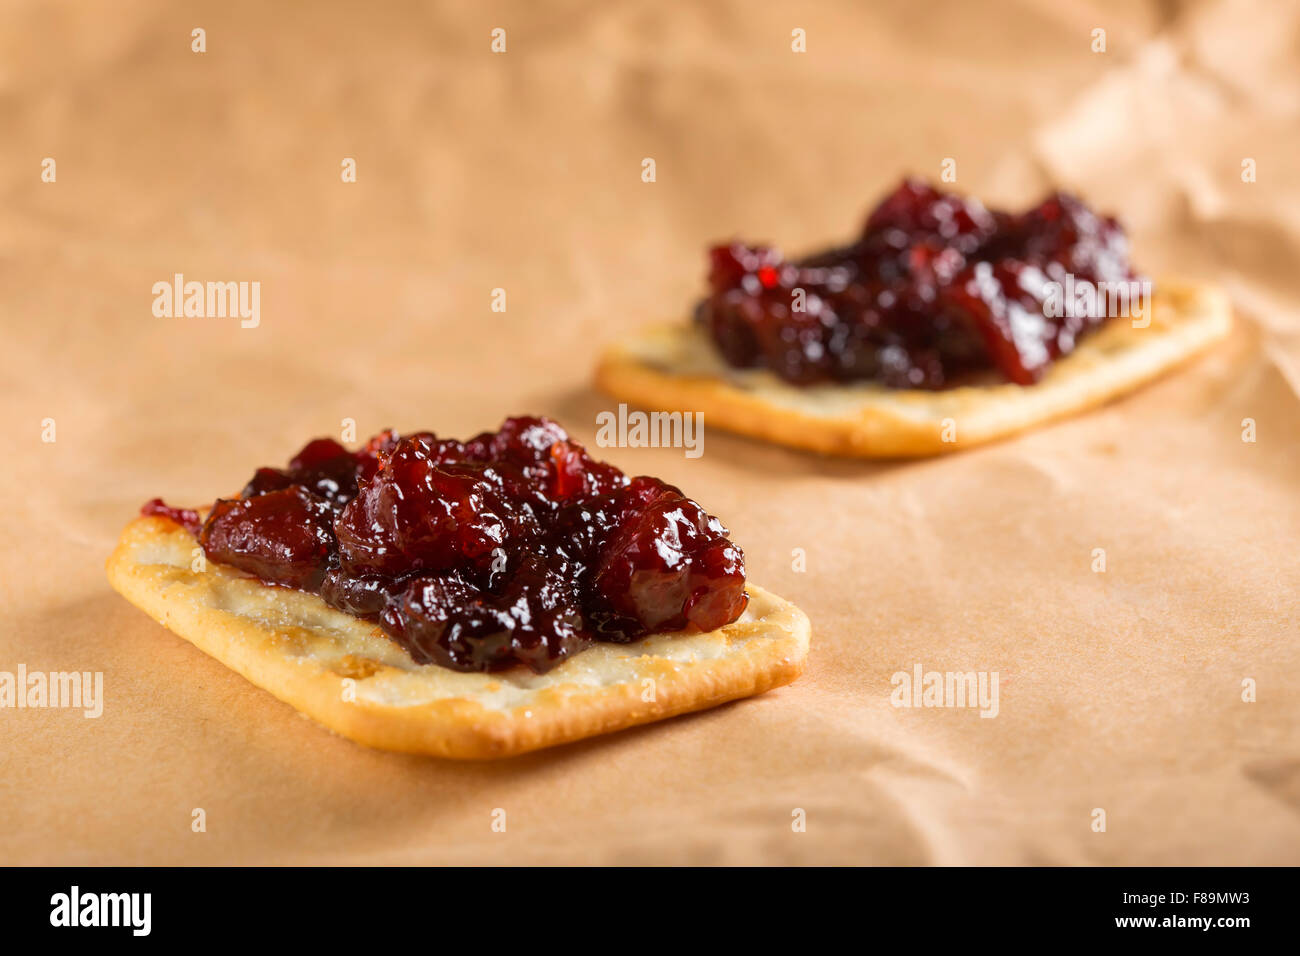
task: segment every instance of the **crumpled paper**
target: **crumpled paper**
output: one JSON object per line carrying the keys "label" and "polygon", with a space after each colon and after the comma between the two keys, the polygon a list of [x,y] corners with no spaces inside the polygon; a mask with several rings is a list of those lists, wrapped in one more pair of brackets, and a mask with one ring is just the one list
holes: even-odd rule
{"label": "crumpled paper", "polygon": [[[390,4],[386,6],[31,2],[9,4],[0,33],[2,378],[5,383],[0,671],[102,673],[102,715],[56,707],[0,708],[0,861],[7,863],[409,863],[1294,864],[1300,861],[1297,611],[1300,453],[1300,11],[1269,3],[828,3]],[[675,449],[597,448],[611,462],[679,484],[730,525],[755,581],[801,605],[815,624],[810,668],[794,686],[703,713],[505,762],[467,765],[375,752],[328,733],[146,618],[108,589],[101,566],[121,527],[149,497],[199,504],[240,486],[256,465],[285,461],[308,436],[423,427],[463,437],[514,413],[549,413],[588,443],[610,402],[588,384],[597,349],[644,322],[685,314],[702,288],[705,244],[736,234],[802,251],[847,237],[904,171],[932,177],[954,159],[958,189],[1021,208],[1060,185],[1125,218],[1142,267],[1225,284],[1239,320],[1228,344],[1149,389],[1084,417],[947,459],[893,465],[830,461],[709,430],[699,459]],[[179,273],[195,281],[260,282],[260,319],[156,317],[152,287]],[[900,706],[899,677],[920,672],[998,675],[998,708]]]}

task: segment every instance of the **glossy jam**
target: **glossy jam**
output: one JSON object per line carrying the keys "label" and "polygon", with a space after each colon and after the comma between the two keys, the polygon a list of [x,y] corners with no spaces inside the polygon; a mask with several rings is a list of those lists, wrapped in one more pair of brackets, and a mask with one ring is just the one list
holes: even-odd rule
{"label": "glossy jam", "polygon": [[432,663],[463,671],[494,671],[522,664],[542,673],[596,641],[626,643],[652,633],[689,628],[709,631],[736,620],[746,605],[743,555],[719,521],[674,487],[651,477],[630,478],[612,465],[595,461],[555,423],[543,418],[511,418],[499,430],[462,442],[424,432],[403,436],[384,431],[355,453],[327,438],[310,442],[284,469],[260,468],[237,499],[217,500],[200,527],[197,514],[152,501],[141,510],[176,521],[196,532],[208,558],[250,573],[267,583],[318,593],[331,606],[377,623],[421,664]]}
{"label": "glossy jam", "polygon": [[1044,309],[1049,283],[1116,282],[1132,280],[1126,235],[1115,219],[1098,216],[1073,196],[1058,192],[1020,215],[988,210],[975,200],[941,192],[924,183],[908,179],[872,212],[860,237],[852,244],[796,260],[787,260],[774,248],[734,243],[711,249],[710,292],[695,314],[726,361],[736,367],[765,367],[796,386],[827,382],[872,381],[894,388],[942,389],[989,369],[1013,384],[1030,385],[1104,320],[1098,316],[1048,316],[1058,310]]}

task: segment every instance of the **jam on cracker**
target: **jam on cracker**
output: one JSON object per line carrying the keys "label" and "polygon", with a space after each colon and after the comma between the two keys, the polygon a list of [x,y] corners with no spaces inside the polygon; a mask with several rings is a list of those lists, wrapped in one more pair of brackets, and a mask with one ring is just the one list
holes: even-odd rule
{"label": "jam on cracker", "polygon": [[462,442],[425,432],[401,435],[385,430],[356,453],[329,439],[312,440],[285,468],[259,468],[238,498],[217,500],[206,517],[153,500],[141,512],[174,520],[197,535],[208,559],[242,570],[264,582],[318,594],[328,605],[376,623],[418,662],[465,671],[495,671],[522,664],[542,673],[597,641],[627,643],[653,633],[686,629],[715,630],[737,619],[746,607],[744,557],[722,524],[674,487],[652,477],[629,477],[612,465],[596,461],[557,424],[545,418],[510,418],[499,429]]}
{"label": "jam on cracker", "polygon": [[987,209],[976,200],[942,192],[918,180],[906,180],[870,214],[861,236],[853,243],[792,261],[771,247],[733,243],[710,250],[709,296],[697,307],[696,318],[727,363],[739,368],[765,368],[794,385],[866,381],[894,388],[943,390],[991,370],[1006,381],[1028,386],[1104,322],[1104,316],[1068,314],[1044,307],[1052,283],[1123,283],[1133,279],[1125,233],[1116,220],[1098,215],[1074,197],[1058,191],[1019,215]]}

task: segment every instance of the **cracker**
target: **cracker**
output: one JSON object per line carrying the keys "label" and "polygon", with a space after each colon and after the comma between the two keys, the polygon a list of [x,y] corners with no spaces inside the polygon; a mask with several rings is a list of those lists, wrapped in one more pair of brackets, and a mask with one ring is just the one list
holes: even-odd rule
{"label": "cracker", "polygon": [[1232,322],[1227,296],[1216,288],[1185,282],[1165,282],[1152,295],[1150,324],[1136,329],[1129,318],[1114,318],[1048,371],[1041,381],[1028,387],[994,381],[938,391],[889,389],[869,383],[792,386],[766,370],[730,368],[719,356],[705,333],[691,322],[654,325],[605,352],[596,372],[597,386],[614,397],[642,407],[671,412],[702,412],[705,423],[796,448],[850,457],[920,457],[969,448],[1093,408],[1133,390],[1227,336]]}
{"label": "cracker", "polygon": [[467,759],[504,757],[713,706],[792,682],[803,670],[810,636],[809,620],[796,606],[749,584],[750,603],[741,619],[713,632],[660,634],[626,645],[598,643],[540,676],[523,667],[495,674],[457,672],[435,665],[418,665],[376,626],[329,607],[318,596],[267,584],[212,561],[194,571],[197,539],[173,521],[144,516],[128,524],[106,566],[113,588],[162,624],[267,691],[340,734],[380,749]]}

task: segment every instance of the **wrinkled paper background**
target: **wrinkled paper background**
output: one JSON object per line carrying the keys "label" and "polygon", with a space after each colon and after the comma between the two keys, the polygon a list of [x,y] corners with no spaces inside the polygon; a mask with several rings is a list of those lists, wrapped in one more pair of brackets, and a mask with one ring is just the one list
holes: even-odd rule
{"label": "wrinkled paper background", "polygon": [[[0,15],[0,379],[4,393],[0,669],[103,671],[107,703],[99,720],[66,710],[0,710],[0,863],[1300,863],[1297,612],[1300,450],[1300,8],[1286,3],[664,3],[526,4],[4,3]],[[1230,343],[1171,379],[1086,417],[948,459],[893,465],[824,460],[708,430],[701,459],[674,450],[606,449],[605,458],[681,485],[731,526],[755,581],[799,603],[815,623],[809,671],[792,687],[701,714],[496,764],[464,765],[370,751],[330,734],[157,625],[108,589],[102,566],[119,530],[146,498],[205,503],[351,416],[363,435],[388,425],[466,436],[516,412],[549,412],[590,443],[607,400],[588,385],[597,348],[642,323],[685,314],[703,284],[705,244],[735,234],[803,250],[852,235],[872,203],[907,170],[934,178],[944,157],[958,160],[958,186],[991,202],[1025,206],[1059,183],[1126,219],[1142,266],[1225,283],[1239,319]],[[153,318],[151,285],[179,272],[192,279],[261,282],[261,321]],[[891,707],[891,674],[923,668],[1000,673],[1000,713]],[[488,51],[495,26],[507,28],[507,54]],[[358,183],[340,182],[342,158],[357,159]],[[207,53],[190,52],[192,28],[207,30]],[[57,183],[41,183],[42,158],[56,158]],[[488,308],[496,287],[508,291],[508,313]],[[640,181],[642,158],[657,160],[657,182]],[[791,52],[792,29],[807,31],[807,53]],[[507,809],[507,832],[491,832],[493,809]],[[1093,548],[1107,550],[1107,572],[1091,571]],[[1242,182],[1242,159],[1256,160],[1258,182]],[[1091,51],[1093,29],[1107,30],[1107,52]],[[205,809],[207,832],[191,832],[193,809]]]}

